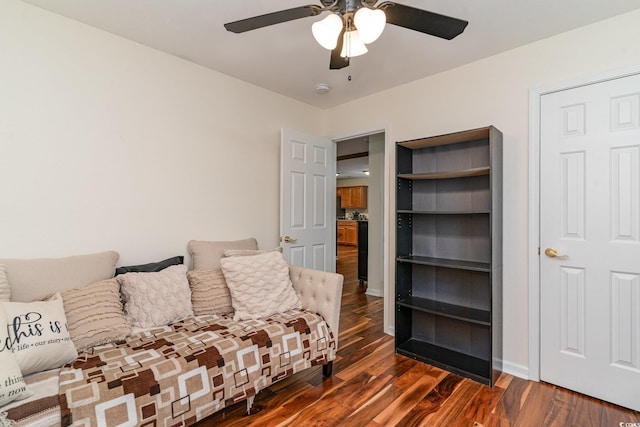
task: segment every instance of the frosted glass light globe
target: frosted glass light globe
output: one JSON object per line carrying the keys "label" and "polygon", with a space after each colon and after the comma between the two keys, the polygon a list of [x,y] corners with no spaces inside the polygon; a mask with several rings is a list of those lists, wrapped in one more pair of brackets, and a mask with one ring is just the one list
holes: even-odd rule
{"label": "frosted glass light globe", "polygon": [[375,41],[382,33],[386,24],[386,15],[381,9],[370,9],[366,7],[361,7],[355,14],[354,19],[354,23],[359,33],[361,41],[367,44]]}
{"label": "frosted glass light globe", "polygon": [[339,35],[343,27],[343,23],[341,17],[336,14],[332,13],[320,21],[316,22],[312,25],[312,33],[317,42],[326,49],[331,50],[335,49]]}
{"label": "frosted glass light globe", "polygon": [[345,32],[343,39],[343,43],[342,50],[340,55],[346,58],[350,58],[362,55],[368,52],[367,48],[360,38],[357,30]]}

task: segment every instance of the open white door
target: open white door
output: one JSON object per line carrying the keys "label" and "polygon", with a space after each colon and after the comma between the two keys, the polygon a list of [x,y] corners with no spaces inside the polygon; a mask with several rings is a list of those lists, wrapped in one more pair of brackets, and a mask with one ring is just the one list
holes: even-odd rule
{"label": "open white door", "polygon": [[305,134],[288,129],[282,129],[281,136],[281,206],[280,217],[281,221],[280,234],[285,259],[291,264],[334,273],[336,252],[335,239],[336,228],[335,217],[335,166],[334,143],[329,139]]}
{"label": "open white door", "polygon": [[540,264],[540,344],[540,376],[543,380],[635,410],[640,410],[640,81],[640,74],[549,94],[541,97],[541,111]]}

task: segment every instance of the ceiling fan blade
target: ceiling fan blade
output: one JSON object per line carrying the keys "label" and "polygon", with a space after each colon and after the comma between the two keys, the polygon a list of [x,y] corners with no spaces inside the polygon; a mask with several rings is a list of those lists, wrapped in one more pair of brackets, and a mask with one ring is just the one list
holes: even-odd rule
{"label": "ceiling fan blade", "polygon": [[340,55],[342,50],[345,30],[344,26],[338,37],[336,48],[331,51],[330,69],[341,69],[349,65],[349,58],[345,58]]}
{"label": "ceiling fan blade", "polygon": [[253,17],[224,24],[225,27],[229,32],[240,33],[272,25],[312,16],[316,16],[322,12],[322,8],[316,5],[307,5],[262,15]]}
{"label": "ceiling fan blade", "polygon": [[450,40],[463,32],[469,21],[467,21],[399,4],[392,2],[384,2],[377,7],[384,10],[388,23],[424,33],[445,39]]}
{"label": "ceiling fan blade", "polygon": [[331,70],[336,70],[341,69],[348,66],[349,64],[349,59],[344,57],[340,56],[340,50],[337,48],[333,50],[331,54],[330,67]]}

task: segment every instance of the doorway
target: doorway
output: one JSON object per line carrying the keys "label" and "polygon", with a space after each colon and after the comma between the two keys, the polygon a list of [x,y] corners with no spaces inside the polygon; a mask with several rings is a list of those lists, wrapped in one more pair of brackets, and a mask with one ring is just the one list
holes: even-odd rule
{"label": "doorway", "polygon": [[336,272],[348,267],[350,271],[344,271],[345,277],[355,275],[360,286],[359,291],[374,297],[384,296],[384,191],[385,137],[384,131],[336,141],[336,168],[337,172],[336,183],[337,228],[336,232],[337,256]]}

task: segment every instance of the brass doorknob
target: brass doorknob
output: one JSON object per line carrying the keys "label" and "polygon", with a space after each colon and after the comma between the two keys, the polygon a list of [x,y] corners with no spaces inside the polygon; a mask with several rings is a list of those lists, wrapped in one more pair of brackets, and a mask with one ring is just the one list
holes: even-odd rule
{"label": "brass doorknob", "polygon": [[545,249],[545,255],[552,258],[568,258],[568,255],[566,254],[559,254],[555,248],[552,248],[550,247]]}
{"label": "brass doorknob", "polygon": [[297,239],[291,237],[287,235],[287,236],[284,237],[284,242],[287,243],[293,243],[297,242]]}

